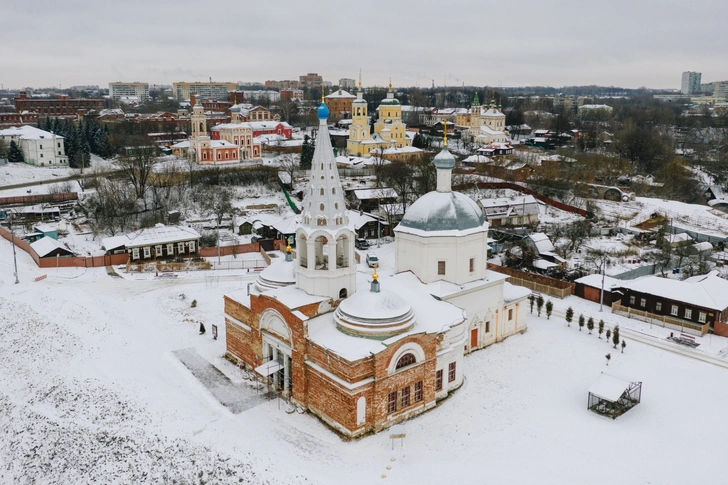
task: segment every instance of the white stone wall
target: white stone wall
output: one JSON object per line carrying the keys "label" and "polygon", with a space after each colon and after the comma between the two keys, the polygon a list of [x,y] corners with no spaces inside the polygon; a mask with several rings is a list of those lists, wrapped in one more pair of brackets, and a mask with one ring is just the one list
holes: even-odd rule
{"label": "white stone wall", "polygon": [[[483,278],[485,274],[485,269],[487,254],[487,227],[482,231],[465,236],[425,237],[402,232],[398,232],[395,243],[396,261],[396,272],[411,271],[421,280],[425,283],[443,280],[461,284]],[[445,275],[438,275],[438,261],[445,261]],[[470,271],[470,258],[474,258],[474,271]]]}
{"label": "white stone wall", "polygon": [[20,145],[24,155],[26,163],[38,166],[45,166],[49,167],[60,166],[68,166],[68,159],[65,154],[64,142],[63,138],[54,135],[50,137],[41,139],[20,139]]}

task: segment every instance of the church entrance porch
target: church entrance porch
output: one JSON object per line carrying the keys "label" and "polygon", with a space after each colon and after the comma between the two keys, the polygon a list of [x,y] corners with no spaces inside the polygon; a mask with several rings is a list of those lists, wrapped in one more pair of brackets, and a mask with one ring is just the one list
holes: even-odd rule
{"label": "church entrance porch", "polygon": [[270,387],[286,396],[290,396],[292,391],[291,366],[291,357],[290,348],[281,342],[275,342],[275,338],[265,335],[263,345],[263,364],[255,368],[256,373],[263,377]]}

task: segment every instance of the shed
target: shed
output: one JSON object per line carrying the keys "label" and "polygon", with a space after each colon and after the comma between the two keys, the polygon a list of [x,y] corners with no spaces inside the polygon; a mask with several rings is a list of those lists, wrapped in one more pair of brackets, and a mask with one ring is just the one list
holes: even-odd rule
{"label": "shed", "polygon": [[69,257],[74,256],[74,253],[57,240],[49,237],[44,237],[30,244],[31,247],[40,258],[57,257]]}
{"label": "shed", "polygon": [[241,235],[248,235],[252,234],[253,230],[253,223],[248,220],[244,220],[238,227],[238,234]]}
{"label": "shed", "polygon": [[[585,276],[574,281],[575,285],[574,295],[593,302],[600,303],[601,298],[602,280],[602,274],[597,273]],[[604,287],[603,304],[611,307],[612,301],[612,290],[623,282],[612,277],[604,275]]]}
{"label": "shed", "polygon": [[58,224],[42,223],[38,224],[34,225],[34,229],[36,232],[41,233],[43,237],[47,237],[58,240]]}
{"label": "shed", "polygon": [[593,383],[588,390],[588,409],[605,416],[615,419],[626,412],[633,407],[640,403],[642,382],[634,382],[607,374],[602,372]]}

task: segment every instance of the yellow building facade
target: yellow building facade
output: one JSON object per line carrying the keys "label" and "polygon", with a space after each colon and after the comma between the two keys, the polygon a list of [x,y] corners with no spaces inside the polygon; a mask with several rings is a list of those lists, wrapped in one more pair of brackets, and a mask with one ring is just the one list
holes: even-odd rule
{"label": "yellow building facade", "polygon": [[378,149],[377,152],[381,153],[385,150],[395,148],[402,148],[411,146],[411,140],[406,133],[406,125],[402,121],[402,111],[400,103],[394,96],[391,83],[386,97],[377,109],[378,113],[378,119],[374,126],[374,133],[370,133],[370,127],[366,102],[363,98],[363,94],[360,82],[357,97],[352,104],[352,121],[347,142],[347,151],[349,155],[365,157],[371,156],[373,150]]}

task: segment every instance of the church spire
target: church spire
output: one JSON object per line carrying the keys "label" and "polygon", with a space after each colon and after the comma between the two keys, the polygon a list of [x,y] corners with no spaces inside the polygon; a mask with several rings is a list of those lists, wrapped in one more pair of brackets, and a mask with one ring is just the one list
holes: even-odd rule
{"label": "church spire", "polygon": [[447,122],[445,119],[443,126],[443,147],[440,153],[435,156],[433,163],[437,170],[437,192],[452,192],[451,183],[452,170],[454,167],[456,162],[454,156],[449,151],[447,147]]}
{"label": "church spire", "polygon": [[318,110],[319,126],[310,174],[310,183],[304,200],[303,217],[303,225],[312,228],[334,228],[348,225],[348,220],[343,195],[343,191],[329,135],[327,121],[329,110],[323,100]]}

